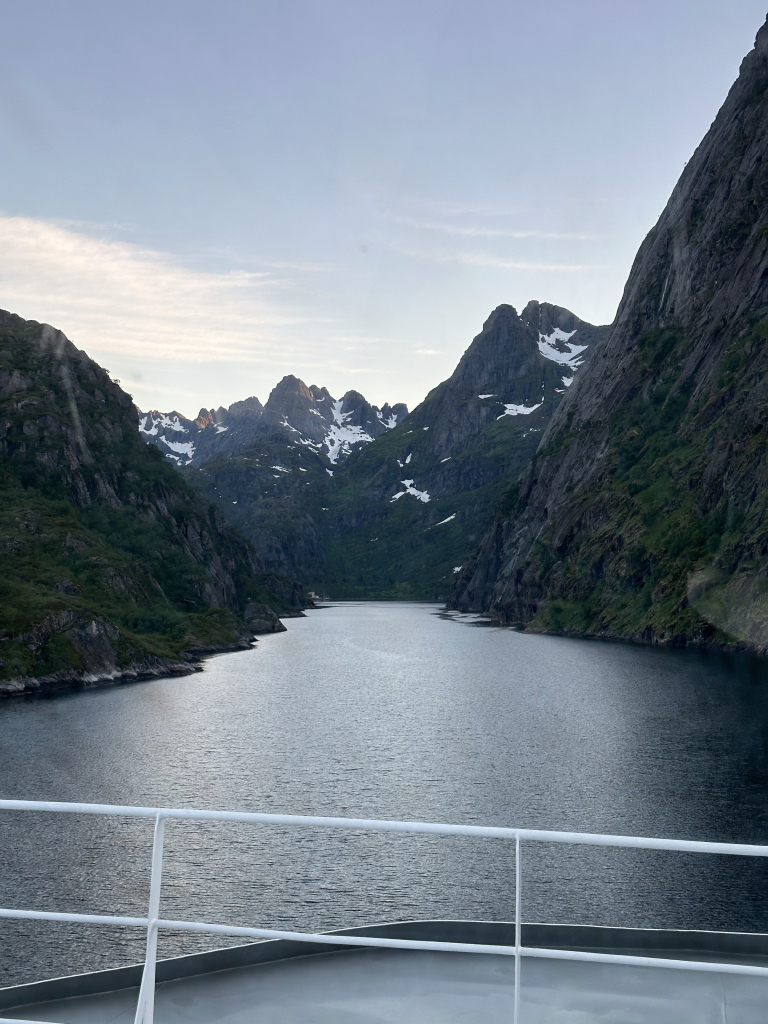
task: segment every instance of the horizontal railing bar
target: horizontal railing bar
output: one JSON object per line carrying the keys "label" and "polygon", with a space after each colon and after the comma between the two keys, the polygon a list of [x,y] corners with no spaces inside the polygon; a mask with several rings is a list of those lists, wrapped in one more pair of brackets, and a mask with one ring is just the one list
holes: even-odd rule
{"label": "horizontal railing bar", "polygon": [[57,912],[44,912],[9,909],[0,909],[0,918],[60,921],[73,923],[100,924],[128,927],[138,927],[147,928],[149,924],[148,918],[126,917],[107,915],[93,915]]}
{"label": "horizontal railing bar", "polygon": [[768,976],[768,968],[743,964],[661,958],[620,954],[612,954],[572,950],[561,950],[544,948],[520,947],[521,955],[529,957],[626,965],[631,966],[657,967],[675,969],[763,976]]}
{"label": "horizontal railing bar", "polygon": [[[209,923],[157,919],[156,924],[159,929],[229,935],[267,940],[283,940],[331,945],[454,952],[514,956],[515,946],[421,940],[392,939],[380,937],[340,935],[223,925]],[[677,960],[665,958],[520,946],[520,954],[528,957],[580,961],[764,976],[768,976],[768,967],[692,960]],[[44,920],[78,923],[147,928],[150,922],[147,918],[142,918],[0,909],[0,918]],[[7,1024],[7,1019],[0,1017],[0,1024]]]}
{"label": "horizontal railing bar", "polygon": [[266,939],[274,939],[333,945],[338,945],[459,952],[480,953],[514,956],[514,946],[420,940],[390,939],[377,937],[308,933],[270,929],[243,927],[160,919],[156,922],[159,929],[200,932]]}
{"label": "horizontal railing bar", "polygon": [[217,811],[176,808],[148,808],[127,806],[15,800],[0,800],[0,810],[25,810],[76,813],[202,821],[223,821],[262,824],[355,829],[359,830],[498,838],[580,845],[589,845],[761,857],[768,857],[768,846],[762,845],[680,840],[517,828],[418,822],[245,812]]}

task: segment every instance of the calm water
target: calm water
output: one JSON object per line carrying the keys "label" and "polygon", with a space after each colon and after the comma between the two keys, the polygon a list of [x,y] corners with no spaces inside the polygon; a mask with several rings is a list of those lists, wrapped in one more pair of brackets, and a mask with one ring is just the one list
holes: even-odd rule
{"label": "calm water", "polygon": [[[768,675],[756,662],[734,657],[535,636],[445,618],[431,605],[349,604],[323,609],[288,623],[289,633],[263,638],[253,651],[213,658],[197,676],[0,703],[0,793],[6,797],[200,807],[480,823],[768,843]],[[514,911],[514,864],[511,845],[502,841],[358,834],[229,825],[169,824],[162,916],[277,927],[324,928],[395,919],[459,917],[510,920]],[[768,930],[768,872],[762,863],[746,859],[529,845],[523,854],[525,919],[654,926]],[[0,906],[142,915],[146,910],[152,825],[142,822],[3,812],[0,816]],[[140,933],[87,927],[1,921],[2,984],[140,960],[144,953]],[[161,955],[223,943],[214,939],[162,937]]]}

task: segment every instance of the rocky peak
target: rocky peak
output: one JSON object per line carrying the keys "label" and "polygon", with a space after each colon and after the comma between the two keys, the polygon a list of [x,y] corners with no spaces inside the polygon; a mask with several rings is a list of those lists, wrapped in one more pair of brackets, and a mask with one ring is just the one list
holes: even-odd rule
{"label": "rocky peak", "polygon": [[319,403],[326,402],[332,404],[334,400],[326,388],[318,386],[314,384],[310,386],[310,390],[314,398],[315,402]]}
{"label": "rocky peak", "polygon": [[[201,407],[197,418],[193,422],[200,430],[204,430],[208,426],[213,426],[215,419],[215,413],[213,409],[209,410]],[[153,417],[163,415],[155,409],[148,414]]]}
{"label": "rocky peak", "polygon": [[406,405],[385,406],[386,413],[369,404],[359,392],[349,391],[337,402],[326,388],[315,385],[308,386],[295,375],[286,375],[273,389],[264,407],[255,396],[232,404],[228,409],[201,409],[196,420],[190,421],[177,412],[165,413],[156,410],[146,413],[139,412],[139,432],[146,441],[155,445],[178,466],[201,465],[215,457],[236,451],[268,434],[284,434],[289,442],[308,446],[325,457],[332,465],[398,424],[408,413]]}
{"label": "rocky peak", "polygon": [[497,307],[483,324],[483,330],[473,341],[462,357],[449,382],[453,389],[460,387],[482,391],[496,388],[501,381],[507,381],[534,370],[540,364],[536,333],[523,323],[513,306],[504,304]]}
{"label": "rocky peak", "polygon": [[252,396],[244,400],[238,401],[230,405],[226,412],[224,419],[246,416],[260,417],[263,411],[263,406],[256,396]]}
{"label": "rocky peak", "polygon": [[390,428],[394,427],[408,415],[408,407],[403,403],[398,403],[393,406],[386,403],[381,407],[380,416],[383,422]]}
{"label": "rocky peak", "polygon": [[547,302],[541,303],[535,300],[530,300],[519,317],[523,323],[534,328],[539,335],[550,336],[555,329],[565,332],[574,332],[586,324],[569,310]]}
{"label": "rocky peak", "polygon": [[273,389],[264,408],[263,424],[266,429],[278,430],[283,429],[296,438],[300,437],[321,445],[333,416],[330,396],[315,388],[319,401],[312,390],[301,380],[293,375],[286,375]]}

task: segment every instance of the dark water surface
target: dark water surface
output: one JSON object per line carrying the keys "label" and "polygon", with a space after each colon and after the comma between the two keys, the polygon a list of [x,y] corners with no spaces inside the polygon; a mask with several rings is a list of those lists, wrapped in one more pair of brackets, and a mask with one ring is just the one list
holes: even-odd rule
{"label": "dark water surface", "polygon": [[[0,703],[0,795],[10,797],[426,820],[768,843],[768,673],[758,662],[738,657],[527,635],[440,616],[433,605],[341,604],[289,622],[289,633],[265,637],[253,651],[213,658],[194,676]],[[514,912],[514,856],[510,842],[172,822],[167,829],[162,916],[271,927],[321,929],[385,920],[434,917],[512,920]],[[768,872],[766,863],[749,859],[530,844],[523,849],[523,913],[527,920],[768,931]],[[79,912],[146,914],[152,823],[133,820],[1,812],[0,906]],[[144,936],[128,930],[0,920],[3,984],[141,960]],[[215,938],[162,936],[161,955],[224,944]]]}

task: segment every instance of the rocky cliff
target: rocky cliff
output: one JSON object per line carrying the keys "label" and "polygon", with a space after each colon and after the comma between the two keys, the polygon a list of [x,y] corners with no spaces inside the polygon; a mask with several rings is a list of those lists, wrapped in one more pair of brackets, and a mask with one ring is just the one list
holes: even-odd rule
{"label": "rocky cliff", "polygon": [[249,545],[226,525],[222,513],[196,493],[157,452],[140,441],[133,402],[101,368],[53,328],[0,311],[0,481],[4,497],[0,513],[0,693],[18,692],[41,685],[187,671],[201,651],[248,646],[254,634],[242,617],[252,602],[287,609],[282,599],[270,597],[264,584],[269,580]]}
{"label": "rocky cliff", "polygon": [[763,651],[768,644],[768,428],[768,26],[763,27],[714,123],[686,167],[662,215],[637,253],[614,324],[597,345],[551,420],[529,468],[456,583],[451,603],[457,608],[489,610],[497,620],[535,628],[675,643],[742,642]]}

